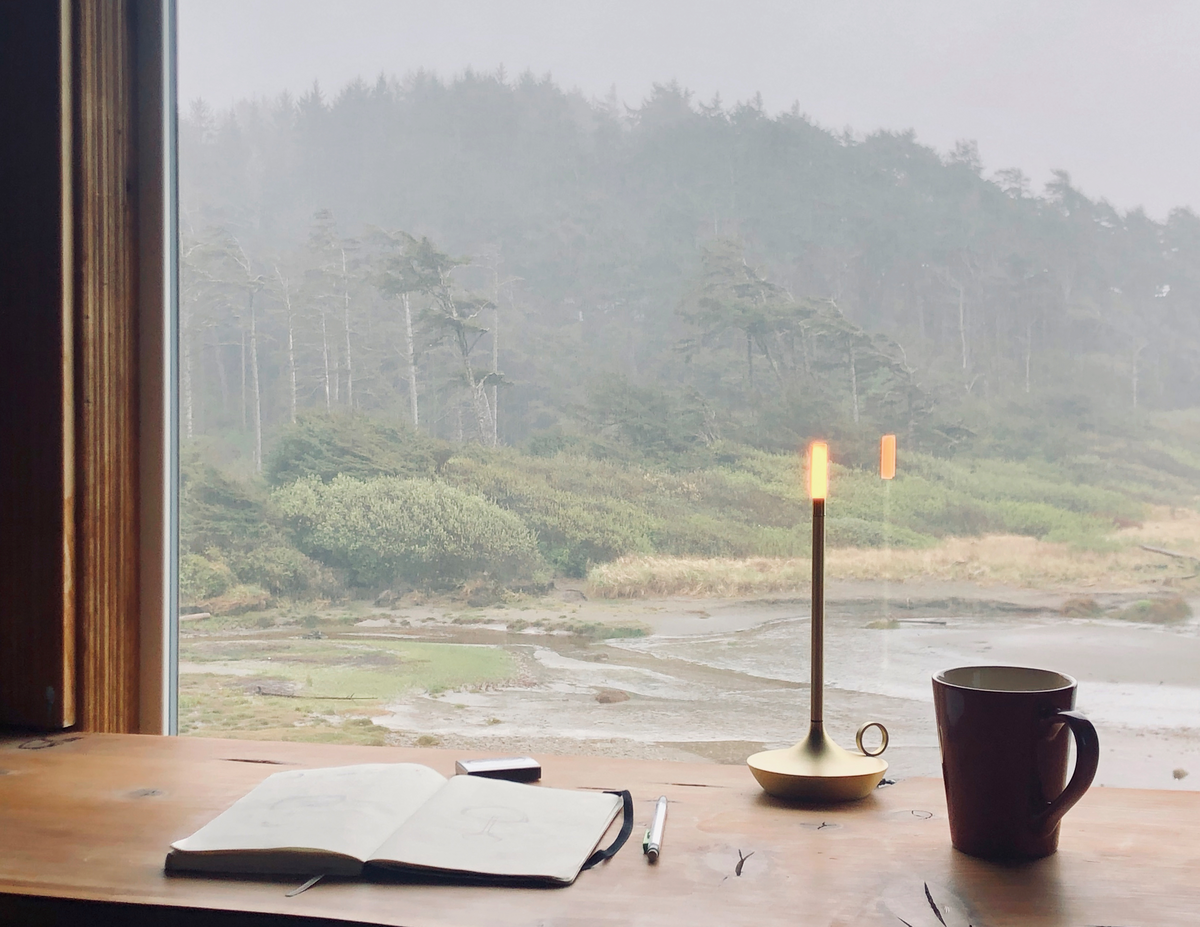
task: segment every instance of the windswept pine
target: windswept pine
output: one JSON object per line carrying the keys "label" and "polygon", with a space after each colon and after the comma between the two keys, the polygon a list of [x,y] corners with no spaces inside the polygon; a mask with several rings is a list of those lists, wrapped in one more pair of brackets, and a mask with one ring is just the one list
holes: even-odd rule
{"label": "windswept pine", "polygon": [[[837,471],[828,531],[833,548],[926,550],[948,537],[1019,536],[1095,551],[1113,547],[1112,532],[1144,520],[1147,504],[1191,505],[1199,485],[1200,219],[1183,209],[1161,222],[1084,197],[1062,172],[1039,194],[1017,168],[985,176],[972,144],[941,155],[904,133],[833,134],[794,110],[771,115],[758,104],[699,104],[677,85],[660,85],[636,110],[585,98],[545,80],[468,72],[448,82],[429,74],[243,104],[216,113],[197,100],[181,123],[181,418],[185,446],[182,581],[187,600],[250,608],[269,598],[369,595],[393,583],[438,587],[483,581],[532,588],[626,558],[792,558],[808,552],[794,451],[815,437],[828,440]],[[897,434],[900,467],[887,499],[874,471],[880,433]]]}

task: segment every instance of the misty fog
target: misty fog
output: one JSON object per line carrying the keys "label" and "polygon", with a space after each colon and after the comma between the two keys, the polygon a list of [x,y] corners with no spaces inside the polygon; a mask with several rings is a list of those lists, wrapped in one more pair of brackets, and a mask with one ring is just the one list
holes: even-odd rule
{"label": "misty fog", "polygon": [[[180,2],[181,725],[185,732],[693,758],[730,762],[797,737],[806,702],[810,520],[797,451],[817,437],[831,442],[828,715],[841,740],[867,717],[888,722],[898,774],[937,774],[928,674],[956,662],[1042,664],[1075,675],[1106,749],[1099,783],[1194,788],[1200,760],[1200,585],[1200,248],[1192,55],[1200,14],[1181,6],[897,5],[549,4],[200,3]],[[878,479],[878,440],[897,434],[901,460],[895,482]],[[353,692],[365,703],[329,709]]]}

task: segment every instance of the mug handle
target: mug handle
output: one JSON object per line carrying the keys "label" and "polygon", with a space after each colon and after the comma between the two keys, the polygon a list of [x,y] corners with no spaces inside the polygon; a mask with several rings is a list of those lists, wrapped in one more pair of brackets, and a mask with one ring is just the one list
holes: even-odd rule
{"label": "mug handle", "polygon": [[1054,829],[1068,810],[1075,805],[1091,785],[1098,767],[1099,757],[1098,736],[1092,723],[1081,713],[1071,710],[1060,710],[1047,717],[1044,722],[1047,726],[1059,723],[1067,723],[1076,741],[1076,761],[1073,775],[1061,794],[1034,816],[1035,827],[1043,834],[1047,834]]}

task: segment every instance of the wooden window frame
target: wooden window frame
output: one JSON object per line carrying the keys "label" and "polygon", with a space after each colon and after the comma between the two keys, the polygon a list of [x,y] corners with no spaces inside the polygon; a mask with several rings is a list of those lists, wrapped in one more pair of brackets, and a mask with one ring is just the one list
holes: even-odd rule
{"label": "wooden window frame", "polygon": [[139,0],[137,44],[141,51],[137,71],[138,101],[139,225],[141,229],[139,305],[140,349],[138,360],[139,394],[140,533],[139,682],[139,732],[177,734],[178,662],[178,252],[176,36],[176,0]]}
{"label": "wooden window frame", "polygon": [[175,351],[176,261],[174,0],[31,0],[0,11],[13,74],[34,73],[29,83],[0,96],[13,135],[5,151],[18,157],[22,171],[0,179],[13,210],[1,231],[9,252],[0,263],[0,310],[10,311],[19,350],[5,381],[15,408],[0,413],[0,596],[9,600],[0,617],[0,727],[170,734],[175,728],[176,446]]}
{"label": "wooden window frame", "polygon": [[75,261],[77,442],[76,598],[77,726],[90,731],[168,733],[175,732],[175,484],[175,342],[174,0],[61,0],[70,11],[73,80]]}

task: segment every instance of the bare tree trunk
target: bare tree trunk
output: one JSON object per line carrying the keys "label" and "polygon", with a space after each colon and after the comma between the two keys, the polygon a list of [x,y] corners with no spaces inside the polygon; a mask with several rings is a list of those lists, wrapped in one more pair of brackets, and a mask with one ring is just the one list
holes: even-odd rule
{"label": "bare tree trunk", "polygon": [[482,384],[476,384],[476,412],[481,431],[480,438],[480,443],[486,446],[492,441],[496,430],[495,419],[486,387]]}
{"label": "bare tree trunk", "polygon": [[961,366],[964,371],[968,370],[968,345],[965,321],[965,287],[961,284],[957,284],[958,294],[958,306],[959,328],[961,347]]}
{"label": "bare tree trunk", "polygon": [[772,353],[765,339],[760,343],[760,347],[764,354],[781,390],[785,389],[785,381],[776,359]]}
{"label": "bare tree trunk", "polygon": [[462,407],[460,402],[456,406],[456,438],[457,442],[462,443],[464,438],[463,431]]}
{"label": "bare tree trunk", "polygon": [[498,295],[493,309],[492,348],[492,361],[491,372],[494,378],[491,389],[492,447],[498,446],[498,388],[496,380],[498,373],[498,332],[499,322]]}
{"label": "bare tree trunk", "polygon": [[224,356],[223,346],[218,339],[213,348],[221,393],[221,398],[222,402],[221,407],[222,415],[227,415],[229,402],[229,388],[227,371]]}
{"label": "bare tree trunk", "polygon": [[275,267],[276,274],[281,284],[286,314],[288,345],[288,362],[290,385],[290,421],[294,424],[297,419],[297,379],[294,338],[294,313],[290,298],[289,280],[280,273],[279,268]]}
{"label": "bare tree trunk", "polygon": [[332,394],[332,401],[333,405],[340,405],[340,388],[342,373],[341,361],[337,353],[336,347],[330,344],[329,350],[331,359],[330,363]]}
{"label": "bare tree trunk", "polygon": [[348,279],[345,248],[341,248],[343,294],[344,325],[345,337],[345,359],[347,371],[347,404],[352,410],[353,406],[353,369],[351,349],[351,335],[349,305],[350,301],[348,290]]}
{"label": "bare tree trunk", "polygon": [[849,356],[851,379],[853,406],[853,422],[858,425],[860,421],[859,399],[857,384],[856,361],[855,351],[852,344],[849,349]]}
{"label": "bare tree trunk", "polygon": [[752,339],[749,333],[746,333],[747,380],[749,389],[753,390],[754,386],[752,348]]}
{"label": "bare tree trunk", "polygon": [[998,388],[1002,388],[1003,383],[1004,369],[1001,359],[1004,354],[1003,334],[1001,312],[998,307],[993,313],[993,363]]}
{"label": "bare tree trunk", "polygon": [[186,301],[181,300],[180,311],[180,317],[181,379],[181,388],[184,410],[185,438],[190,441],[194,436],[194,430],[192,368],[192,337],[190,329],[190,312],[187,307]]}
{"label": "bare tree trunk", "polygon": [[[493,277],[493,291],[492,295],[493,321],[491,332],[491,373],[493,377],[490,400],[491,433],[490,438],[492,447],[496,447],[498,442],[498,391],[495,377],[498,373],[498,337],[500,288],[499,273],[500,253],[498,249],[492,256],[491,266]],[[581,335],[583,335],[582,310],[580,311]]]}
{"label": "bare tree trunk", "polygon": [[1025,380],[1024,389],[1026,394],[1030,394],[1031,384],[1031,364],[1032,342],[1032,330],[1033,324],[1031,320],[1027,324],[1026,339],[1025,362]]}
{"label": "bare tree trunk", "polygon": [[253,412],[255,441],[254,454],[255,471],[262,473],[262,429],[261,396],[258,358],[257,343],[256,311],[254,304],[254,292],[251,290],[249,299],[250,317],[250,344],[253,396],[254,408]]}
{"label": "bare tree trunk", "polygon": [[402,299],[405,315],[405,328],[407,368],[411,412],[414,429],[419,426],[419,415],[415,358],[415,345],[413,331],[410,298],[408,293],[402,293]]}
{"label": "bare tree trunk", "polygon": [[331,385],[329,346],[326,314],[323,307],[320,312],[322,339],[322,349],[324,369],[324,389],[326,401],[327,412],[331,411],[332,406]]}
{"label": "bare tree trunk", "polygon": [[290,392],[289,397],[290,422],[294,425],[297,419],[297,377],[295,357],[294,332],[293,320],[289,313],[288,322],[288,347],[289,381]]}
{"label": "bare tree trunk", "polygon": [[[468,344],[467,335],[462,326],[455,326],[453,341],[458,351],[463,368],[463,376],[468,388],[470,398],[475,414],[480,443],[485,445],[488,441],[492,428],[490,420],[491,414],[486,391],[476,378],[470,362],[470,352],[473,345]],[[459,314],[453,299],[447,291],[444,297],[443,307],[446,311],[449,318],[459,320]],[[461,402],[457,411],[460,417],[459,431],[461,441]]]}
{"label": "bare tree trunk", "polygon": [[1133,408],[1137,410],[1139,401],[1139,362],[1140,356],[1146,345],[1142,343],[1135,348],[1132,355],[1131,378],[1132,400]]}
{"label": "bare tree trunk", "polygon": [[490,421],[491,414],[486,393],[484,389],[476,379],[469,360],[469,348],[464,334],[460,331],[456,338],[464,371],[464,377],[468,386],[472,405],[475,413],[480,443],[486,444],[492,430]]}
{"label": "bare tree trunk", "polygon": [[244,329],[241,333],[240,349],[241,371],[241,427],[244,433],[247,428],[247,386],[246,369],[247,365],[246,360],[246,335]]}

